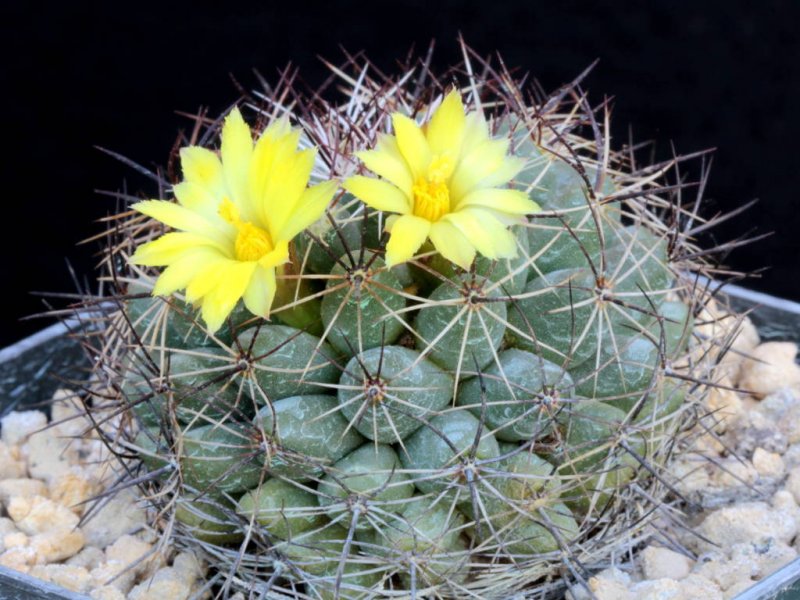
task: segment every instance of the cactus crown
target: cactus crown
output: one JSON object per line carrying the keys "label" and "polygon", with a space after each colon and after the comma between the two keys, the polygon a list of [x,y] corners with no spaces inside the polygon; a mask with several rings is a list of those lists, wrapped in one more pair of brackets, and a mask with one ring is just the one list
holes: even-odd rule
{"label": "cactus crown", "polygon": [[[549,96],[527,94],[507,71],[479,58],[465,45],[463,65],[436,77],[423,59],[391,77],[354,58],[333,70],[346,99],[340,103],[300,97],[285,78],[278,88],[263,90],[249,113],[257,131],[288,113],[300,130],[299,147],[319,149],[308,169],[311,186],[345,179],[322,217],[290,240],[286,261],[278,265],[269,321],[245,297],[209,328],[183,293],[151,297],[158,271],[127,259],[164,232],[158,222],[122,214],[104,266],[119,295],[106,318],[93,385],[97,401],[109,398],[120,407],[119,436],[134,479],[144,485],[162,511],[164,530],[181,543],[201,550],[233,588],[300,598],[453,597],[506,598],[519,589],[557,590],[556,572],[582,581],[587,569],[631,544],[670,489],[662,474],[710,378],[709,340],[698,334],[693,322],[708,298],[697,277],[710,269],[691,237],[697,222],[696,203],[683,201],[684,182],[667,183],[684,159],[640,167],[634,149],[610,150],[607,105],[591,107],[576,81]],[[479,153],[433,156],[419,175],[411,161],[392,163],[373,153],[424,122],[429,140],[435,125],[426,121],[441,103],[454,102],[453,84],[470,123],[485,117],[486,137]],[[261,238],[223,209],[235,231],[234,258],[245,262],[263,256]],[[477,191],[470,214],[450,220],[457,168]],[[198,120],[199,145],[215,148],[221,121]]]}

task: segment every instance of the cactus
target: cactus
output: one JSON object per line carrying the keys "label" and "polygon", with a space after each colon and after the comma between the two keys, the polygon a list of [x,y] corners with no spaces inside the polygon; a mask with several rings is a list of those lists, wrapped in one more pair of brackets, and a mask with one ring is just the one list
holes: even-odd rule
{"label": "cactus", "polygon": [[[108,321],[94,387],[120,404],[122,434],[173,521],[181,543],[202,551],[232,586],[296,598],[459,597],[505,598],[520,590],[553,590],[552,574],[565,572],[578,579],[641,532],[670,487],[660,475],[710,377],[702,349],[711,342],[695,334],[693,319],[707,299],[693,278],[704,269],[702,255],[683,232],[694,213],[658,174],[681,162],[640,169],[626,153],[607,150],[601,117],[572,86],[528,107],[510,77],[466,63],[464,73],[487,72],[461,83],[468,112],[486,114],[490,131],[523,166],[509,185],[538,203],[542,210],[512,224],[517,256],[494,259],[481,256],[465,268],[445,258],[436,244],[425,242],[409,261],[390,263],[384,229],[389,213],[366,206],[349,192],[338,192],[326,215],[292,239],[269,320],[252,314],[241,300],[217,331],[182,296],[149,297],[156,271],[116,260],[162,232],[154,222],[126,216],[120,226],[129,244],[114,244],[107,266],[121,293]],[[392,130],[390,114],[399,110],[422,123],[442,100],[441,89],[426,86],[427,66],[418,74],[385,79],[341,76],[348,93],[347,105],[315,107],[315,118],[299,118],[302,146],[320,146],[311,181],[367,172],[354,153],[372,146],[380,133]],[[262,120],[274,120],[285,90],[271,90]],[[215,149],[217,124],[202,137]]]}

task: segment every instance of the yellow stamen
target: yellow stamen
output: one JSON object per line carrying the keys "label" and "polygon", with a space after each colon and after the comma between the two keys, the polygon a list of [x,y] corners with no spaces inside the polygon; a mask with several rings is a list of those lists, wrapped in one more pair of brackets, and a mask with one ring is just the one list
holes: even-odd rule
{"label": "yellow stamen", "polygon": [[428,168],[427,177],[419,177],[412,187],[414,202],[413,211],[415,215],[434,223],[451,210],[449,187],[447,181],[452,174],[455,166],[454,161],[448,155],[441,155],[433,158]]}
{"label": "yellow stamen", "polygon": [[251,223],[242,221],[238,209],[229,199],[225,198],[220,205],[219,212],[220,216],[238,229],[234,247],[236,259],[240,261],[257,261],[267,254],[273,251],[274,247],[269,233],[263,229]]}

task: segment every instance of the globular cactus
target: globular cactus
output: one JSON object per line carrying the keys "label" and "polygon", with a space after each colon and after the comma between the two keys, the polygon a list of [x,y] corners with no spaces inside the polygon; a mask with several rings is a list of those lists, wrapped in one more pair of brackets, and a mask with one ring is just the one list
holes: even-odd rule
{"label": "globular cactus", "polygon": [[[219,318],[186,276],[174,293],[151,296],[157,275],[141,249],[165,232],[157,221],[129,213],[119,221],[125,239],[114,245],[107,265],[121,292],[106,333],[95,385],[120,403],[128,449],[142,460],[149,488],[163,508],[164,524],[179,543],[201,550],[230,588],[298,598],[443,597],[507,598],[521,590],[557,591],[556,573],[576,578],[637,537],[669,489],[662,475],[710,375],[693,321],[706,299],[695,278],[704,268],[687,230],[695,212],[664,177],[680,160],[641,169],[628,153],[610,151],[602,107],[592,108],[574,85],[527,105],[509,74],[466,62],[467,79],[431,77],[424,62],[392,79],[338,70],[347,99],[339,105],[310,100],[293,116],[281,102],[287,90],[264,92],[264,105],[249,114],[257,134],[286,115],[299,128],[292,142],[319,151],[306,166],[312,182],[343,181],[322,216],[288,238],[268,319],[252,309],[258,298],[246,295]],[[175,187],[181,210],[206,201],[203,216],[221,214],[236,236],[236,257],[258,257],[278,243],[248,229],[256,217],[232,212],[229,197],[187,198],[190,190]],[[503,210],[484,204],[459,224],[462,236],[447,237],[444,225],[420,237],[410,225],[439,222],[455,201],[446,196],[470,179],[477,188],[502,189]],[[437,110],[467,119],[460,143],[485,126],[487,145],[481,155],[444,151]],[[362,151],[419,144],[426,140],[438,155],[425,157],[428,175],[413,179],[415,157],[393,163]],[[206,126],[203,159],[211,161],[222,129],[222,165],[234,156],[228,120]],[[389,183],[409,186],[414,204],[406,219]],[[189,153],[182,156],[189,187],[201,176]],[[410,250],[400,247],[401,237],[414,238]],[[276,196],[271,211],[288,210]],[[156,214],[167,225],[180,221]]]}

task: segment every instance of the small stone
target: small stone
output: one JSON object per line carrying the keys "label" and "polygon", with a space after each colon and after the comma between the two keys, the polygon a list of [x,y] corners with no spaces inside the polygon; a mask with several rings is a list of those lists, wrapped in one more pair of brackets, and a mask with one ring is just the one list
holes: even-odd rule
{"label": "small stone", "polygon": [[749,562],[757,567],[755,578],[760,579],[779,569],[796,558],[798,554],[797,550],[782,542],[770,538],[762,542],[753,542],[734,545],[731,549],[731,560],[739,559],[743,562]]}
{"label": "small stone", "polygon": [[[699,533],[724,548],[729,548],[738,543],[743,543],[771,537],[788,544],[798,532],[798,522],[788,511],[776,510],[763,502],[746,502],[716,510],[709,514],[698,528]],[[709,548],[707,543],[697,538],[696,542],[700,548]]]}
{"label": "small stone", "polygon": [[207,569],[205,565],[199,560],[195,554],[188,552],[180,552],[174,559],[172,565],[176,572],[180,574],[189,585],[196,580],[204,577]]}
{"label": "small stone", "polygon": [[790,472],[785,485],[785,489],[790,492],[791,492],[794,497],[796,502],[800,503],[800,466],[793,468]]}
{"label": "small stone", "polygon": [[7,549],[12,548],[28,546],[30,538],[25,533],[18,531],[6,534],[2,539],[3,546]]}
{"label": "small stone", "polygon": [[739,596],[743,592],[752,587],[756,582],[750,579],[741,579],[737,581],[723,593],[723,598],[726,600],[732,600]]}
{"label": "small stone", "polygon": [[636,600],[676,600],[681,597],[680,592],[680,582],[670,579],[658,579],[656,580],[648,580],[636,583],[631,587],[630,592]]}
{"label": "small stone", "polygon": [[731,457],[720,462],[718,467],[714,472],[712,476],[712,481],[716,486],[724,488],[744,486],[752,486],[758,478],[758,473],[755,469],[752,464],[746,461],[743,462],[735,458]]}
{"label": "small stone", "polygon": [[81,593],[86,593],[89,589],[91,581],[88,571],[84,568],[80,567],[56,564],[34,566],[30,571],[30,575],[37,578],[57,585],[74,592]]}
{"label": "small stone", "polygon": [[8,549],[0,555],[0,566],[21,572],[26,573],[30,571],[31,566],[37,562],[36,550],[29,546]]}
{"label": "small stone", "polygon": [[122,490],[113,497],[91,516],[82,526],[86,536],[87,544],[103,548],[111,544],[116,540],[126,534],[131,534],[146,526],[146,516],[144,510],[137,505],[137,497],[133,490]]}
{"label": "small stone", "polygon": [[30,545],[37,553],[39,563],[46,563],[62,561],[71,557],[78,553],[84,547],[84,537],[83,532],[79,529],[54,529],[56,530],[35,535],[30,540]]}
{"label": "small stone", "polygon": [[732,423],[740,417],[744,410],[742,401],[739,395],[734,391],[729,389],[713,387],[709,392],[705,401],[707,409],[712,413],[715,420],[714,430],[718,433],[722,433],[731,426]]}
{"label": "small stone", "polygon": [[772,478],[776,479],[782,477],[785,473],[785,466],[781,455],[771,452],[759,447],[755,449],[752,459],[753,466],[761,477]]}
{"label": "small stone", "polygon": [[[628,590],[631,580],[629,575],[620,569],[612,567],[601,572],[588,580],[588,587],[598,600],[635,600]],[[580,588],[585,593],[586,589]]]}
{"label": "small stone", "polygon": [[91,570],[95,568],[105,561],[106,557],[104,552],[100,549],[93,546],[86,546],[77,554],[66,561],[66,564],[73,566],[85,567],[87,570]]}
{"label": "small stone", "polygon": [[70,390],[60,389],[54,393],[51,405],[51,426],[57,437],[65,438],[70,437],[81,438],[92,427],[85,415],[85,410],[78,396]]}
{"label": "small stone", "polygon": [[684,600],[695,600],[699,599],[708,600],[723,600],[723,594],[721,589],[713,582],[697,574],[692,574],[680,581],[680,594],[677,598]]}
{"label": "small stone", "polygon": [[10,446],[4,442],[0,442],[0,480],[22,478],[27,475],[27,468],[24,462],[21,458],[18,448],[15,446]]}
{"label": "small stone", "polygon": [[775,509],[786,513],[793,516],[800,525],[800,507],[791,492],[784,489],[776,491],[771,500],[771,506]]}
{"label": "small stone", "polygon": [[165,567],[156,572],[152,578],[144,581],[132,589],[127,600],[162,600],[165,598],[172,600],[185,600],[191,595],[191,586],[186,583],[180,574],[170,567]]}
{"label": "small stone", "polygon": [[675,484],[678,491],[685,495],[704,490],[709,486],[710,481],[710,477],[707,469],[708,461],[704,460],[698,461],[688,458],[686,459],[678,459],[671,465],[670,470],[672,475],[675,480]]}
{"label": "small stone", "polygon": [[740,556],[732,559],[718,551],[712,551],[698,557],[694,572],[715,583],[724,591],[733,586],[744,577],[749,581],[758,573],[758,566]]}
{"label": "small stone", "polygon": [[47,497],[47,487],[43,482],[35,479],[21,478],[15,478],[13,479],[7,479],[0,481],[0,503],[7,505],[12,497],[16,497],[29,498],[33,496]]}
{"label": "small stone", "polygon": [[148,557],[152,550],[151,545],[131,535],[124,535],[117,540],[110,546],[106,548],[105,553],[109,563],[115,561],[130,568],[134,573],[138,574],[144,571],[147,565]]}
{"label": "small stone", "polygon": [[762,398],[782,388],[800,386],[800,367],[794,362],[797,354],[797,345],[791,342],[767,342],[758,346],[750,353],[750,357],[743,362],[738,383],[741,388],[752,393],[758,398]]}
{"label": "small stone", "polygon": [[97,491],[94,483],[79,473],[73,472],[69,472],[57,477],[51,482],[50,489],[50,497],[55,501],[69,508],[74,512],[80,516],[83,512],[85,503],[92,498]]}
{"label": "small stone", "polygon": [[89,597],[93,600],[126,600],[125,594],[118,589],[112,586],[102,586],[94,589],[89,593]]}
{"label": "small stone", "polygon": [[77,527],[79,519],[72,511],[42,496],[36,496],[26,497],[16,496],[11,498],[7,505],[8,514],[15,522],[18,529],[30,535],[48,532],[55,530],[69,530]]}
{"label": "small stone", "polygon": [[101,564],[90,571],[93,587],[113,587],[124,593],[128,593],[135,583],[136,578],[136,574],[128,565],[118,561],[109,561]]}
{"label": "small stone", "polygon": [[25,411],[11,412],[0,420],[0,429],[2,433],[2,441],[9,446],[18,445],[25,441],[30,435],[47,427],[47,417],[44,412],[32,410],[33,411]]}
{"label": "small stone", "polygon": [[26,444],[22,445],[22,450],[27,459],[29,473],[31,477],[44,480],[49,483],[70,472],[72,465],[78,463],[78,441],[59,437],[53,429],[47,429],[38,433],[31,435]]}
{"label": "small stone", "polygon": [[643,570],[646,578],[651,579],[657,579],[666,578],[678,580],[682,579],[689,575],[694,563],[690,558],[666,548],[654,546],[647,546],[640,555],[642,560]]}
{"label": "small stone", "polygon": [[800,443],[794,443],[789,446],[783,454],[782,457],[787,468],[792,469],[795,467],[800,466]]}
{"label": "small stone", "polygon": [[784,453],[788,447],[789,443],[786,435],[782,432],[779,424],[783,419],[776,419],[764,412],[760,406],[754,410],[745,411],[737,423],[736,427],[729,431],[728,435],[740,454],[752,453],[758,446],[772,452]]}

